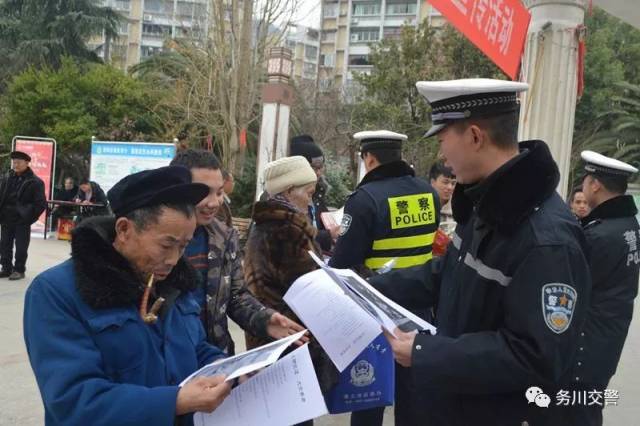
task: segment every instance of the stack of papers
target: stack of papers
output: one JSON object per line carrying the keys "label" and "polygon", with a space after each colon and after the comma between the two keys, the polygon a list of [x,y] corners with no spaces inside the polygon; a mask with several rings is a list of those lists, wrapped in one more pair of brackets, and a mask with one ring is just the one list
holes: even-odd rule
{"label": "stack of papers", "polygon": [[314,253],[308,252],[322,269],[308,273],[296,280],[283,298],[296,314],[307,326],[340,371],[344,370],[367,346],[380,332],[380,326],[395,336],[395,328],[405,332],[418,331],[428,331],[435,335],[436,328],[386,297],[370,285],[353,271],[329,268]]}
{"label": "stack of papers", "polygon": [[194,413],[194,422],[195,426],[252,426],[256,425],[273,426],[283,426],[303,422],[328,413],[311,359],[307,343],[281,359],[277,360],[287,348],[305,334],[306,330],[293,335],[229,358],[218,360],[196,371],[179,385],[183,386],[195,377],[226,375],[226,382],[260,369],[265,368],[234,389],[231,393],[217,409],[211,413]]}
{"label": "stack of papers", "polygon": [[194,413],[194,426],[285,426],[300,423],[324,415],[328,413],[311,359],[307,343],[258,373],[247,381],[233,389],[231,393],[217,409],[211,413]]}

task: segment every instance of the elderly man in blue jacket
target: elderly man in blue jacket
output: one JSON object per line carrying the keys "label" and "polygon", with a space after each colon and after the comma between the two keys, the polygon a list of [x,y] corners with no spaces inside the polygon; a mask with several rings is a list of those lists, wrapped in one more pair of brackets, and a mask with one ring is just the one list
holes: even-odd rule
{"label": "elderly man in blue jacket", "polygon": [[203,378],[192,381],[180,388],[178,384],[195,370],[223,355],[219,349],[207,343],[199,317],[199,306],[189,293],[197,281],[195,273],[181,257],[194,232],[196,224],[194,206],[208,194],[206,185],[191,183],[191,173],[185,168],[172,166],[129,175],[109,190],[109,199],[116,217],[96,217],[86,221],[73,233],[72,258],[40,274],[31,284],[26,294],[24,316],[24,335],[30,360],[43,399],[46,425],[157,425],[192,424],[192,412],[213,411],[231,391],[223,377]]}

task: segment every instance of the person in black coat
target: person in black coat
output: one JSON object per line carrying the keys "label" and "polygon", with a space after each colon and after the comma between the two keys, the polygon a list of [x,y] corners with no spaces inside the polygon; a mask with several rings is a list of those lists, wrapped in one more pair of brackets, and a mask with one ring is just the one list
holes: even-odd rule
{"label": "person in black coat", "polygon": [[525,83],[483,79],[468,79],[442,82],[418,82],[418,90],[431,103],[433,126],[426,136],[437,135],[441,152],[458,180],[452,199],[453,212],[457,225],[445,255],[419,267],[396,271],[370,278],[374,285],[402,305],[434,308],[437,334],[423,333],[411,334],[396,330],[397,339],[387,335],[397,362],[410,369],[415,386],[423,397],[420,426],[474,425],[509,426],[528,424],[532,426],[571,425],[571,409],[557,405],[558,392],[570,384],[571,366],[578,350],[580,328],[588,308],[591,283],[582,229],[566,204],[556,192],[560,174],[547,145],[537,140],[517,142],[519,104],[517,94],[529,88]]}
{"label": "person in black coat", "polygon": [[586,175],[581,189],[592,211],[582,221],[587,241],[592,283],[591,299],[586,320],[580,334],[580,348],[573,366],[574,388],[589,396],[591,405],[576,405],[577,425],[603,425],[602,411],[605,399],[617,399],[618,395],[606,394],[611,392],[606,389],[611,378],[615,373],[632,319],[634,300],[638,293],[638,284],[640,268],[640,228],[636,219],[637,209],[632,196],[626,194],[628,177],[638,172],[636,167],[591,151],[584,151],[581,155],[585,165]]}
{"label": "person in black coat", "polygon": [[326,196],[329,189],[329,185],[324,174],[325,160],[322,149],[318,146],[310,135],[303,134],[291,138],[290,145],[290,156],[301,156],[305,157],[315,172],[318,180],[309,210],[309,215],[314,226],[318,230],[316,241],[325,253],[330,253],[333,246],[333,241],[332,230],[326,229],[321,218],[321,214],[329,211],[326,202]]}
{"label": "person in black coat", "polygon": [[85,178],[80,182],[78,191],[74,201],[81,203],[92,204],[101,204],[101,207],[91,207],[83,208],[80,217],[81,220],[88,217],[95,216],[103,216],[111,214],[107,197],[98,183]]}
{"label": "person in black coat", "polygon": [[[55,192],[55,200],[73,202],[78,192],[78,188],[73,177],[66,177],[64,181],[64,186]],[[58,220],[61,218],[68,216],[73,216],[73,207],[67,206],[56,206],[52,211],[52,227],[53,229],[57,228]]]}
{"label": "person in black coat", "polygon": [[[29,155],[20,151],[14,151],[10,154],[12,169],[0,179],[0,262],[2,266],[0,273],[0,278],[8,278],[12,280],[18,280],[25,277],[27,254],[30,241],[30,228],[46,208],[46,200],[43,181],[35,175],[29,166],[31,159]],[[15,243],[15,263],[13,249]]]}

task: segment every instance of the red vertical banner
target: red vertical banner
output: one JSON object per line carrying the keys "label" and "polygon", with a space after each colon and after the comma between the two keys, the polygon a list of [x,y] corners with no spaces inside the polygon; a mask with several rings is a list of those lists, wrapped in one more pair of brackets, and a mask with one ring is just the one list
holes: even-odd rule
{"label": "red vertical banner", "polygon": [[452,25],[462,33],[512,79],[517,79],[531,15],[519,0],[428,0]]}
{"label": "red vertical banner", "polygon": [[[27,153],[31,158],[30,167],[34,174],[43,180],[45,189],[45,196],[47,200],[53,199],[53,181],[55,169],[55,160],[56,144],[55,140],[46,138],[35,138],[16,136],[13,140],[13,149]],[[46,216],[47,212],[46,210],[32,226],[31,231],[37,233],[44,233],[46,222]]]}

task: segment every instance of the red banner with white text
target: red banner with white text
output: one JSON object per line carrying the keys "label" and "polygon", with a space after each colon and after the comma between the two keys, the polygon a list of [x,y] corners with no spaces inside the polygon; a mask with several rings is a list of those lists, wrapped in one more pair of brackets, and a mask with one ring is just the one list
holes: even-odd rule
{"label": "red banner with white text", "polygon": [[[14,150],[25,152],[31,157],[30,167],[36,176],[43,180],[45,189],[45,195],[47,200],[52,199],[52,185],[55,168],[55,154],[56,142],[52,139],[25,138],[18,136],[13,139]],[[36,222],[32,225],[31,229],[32,233],[44,233],[47,211],[45,210]]]}
{"label": "red banner with white text", "polygon": [[452,25],[462,33],[512,79],[517,79],[528,28],[531,17],[529,12],[523,5],[520,0],[428,0]]}

